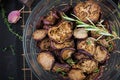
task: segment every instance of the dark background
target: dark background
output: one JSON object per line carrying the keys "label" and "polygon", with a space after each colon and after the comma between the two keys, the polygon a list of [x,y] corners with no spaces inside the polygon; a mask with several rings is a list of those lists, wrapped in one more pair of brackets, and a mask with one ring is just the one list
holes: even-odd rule
{"label": "dark background", "polygon": [[[24,80],[24,78],[23,71],[21,70],[23,67],[23,63],[22,58],[23,58],[21,54],[23,54],[22,45],[22,41],[20,40],[14,35],[10,32],[6,26],[6,24],[4,24],[4,19],[2,17],[1,8],[0,6],[0,80]],[[3,5],[3,9],[4,8],[6,12],[5,11],[6,15],[5,13],[6,17],[10,11],[17,10],[21,8],[22,8],[22,3],[18,0],[2,0],[2,2],[0,4],[1,7]],[[22,24],[22,22],[20,19],[16,24],[12,24],[11,26],[14,31],[21,35],[22,35],[23,29],[20,25]],[[31,7],[33,8],[38,1],[41,1],[39,0],[35,0],[35,2]],[[15,54],[14,55],[10,47],[11,46],[11,44],[14,50]],[[117,3],[118,0],[112,0],[115,1]],[[6,47],[6,51],[5,49]]]}

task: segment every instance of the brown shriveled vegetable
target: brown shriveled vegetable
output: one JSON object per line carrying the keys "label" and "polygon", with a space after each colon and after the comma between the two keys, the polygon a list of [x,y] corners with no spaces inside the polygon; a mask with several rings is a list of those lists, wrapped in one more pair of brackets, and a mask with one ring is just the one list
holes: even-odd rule
{"label": "brown shriveled vegetable", "polygon": [[87,74],[94,72],[97,68],[98,70],[98,63],[92,60],[83,60],[83,61],[80,65],[80,69],[84,72],[89,73]]}
{"label": "brown shriveled vegetable", "polygon": [[84,22],[88,22],[87,18],[85,17],[88,17],[91,21],[96,22],[97,22],[100,16],[101,10],[100,6],[95,2],[91,0],[88,1],[82,2],[81,2],[77,4],[74,8],[74,13],[78,18]]}
{"label": "brown shriveled vegetable", "polygon": [[85,78],[85,76],[82,71],[78,69],[79,70],[75,69],[71,69],[71,70],[68,74],[68,78],[69,76],[70,80],[84,80]]}
{"label": "brown shriveled vegetable", "polygon": [[106,61],[109,57],[108,55],[109,55],[107,50],[105,50],[107,49],[101,46],[97,46],[96,49],[94,56],[94,57],[98,62],[102,62]]}
{"label": "brown shriveled vegetable", "polygon": [[62,50],[60,56],[61,54],[62,59],[65,60],[71,57],[72,55],[75,51],[75,49],[73,48],[66,48]]}
{"label": "brown shriveled vegetable", "polygon": [[69,47],[73,48],[74,46],[74,41],[72,40],[69,40],[65,41],[65,42],[60,44],[53,41],[51,41],[51,47],[54,49],[61,49]]}
{"label": "brown shriveled vegetable", "polygon": [[52,69],[53,72],[61,73],[62,72],[68,72],[69,71],[71,67],[67,64],[65,64],[55,63]]}
{"label": "brown shriveled vegetable", "polygon": [[51,70],[52,67],[55,61],[54,56],[53,57],[52,53],[48,52],[40,52],[37,58],[38,63],[45,69],[43,70],[49,70],[47,71]]}
{"label": "brown shriveled vegetable", "polygon": [[93,72],[97,69],[98,69],[98,63],[93,60],[87,59],[84,59],[80,60],[77,64],[72,67],[75,68],[79,69],[88,74],[92,73]]}
{"label": "brown shriveled vegetable", "polygon": [[46,17],[45,18],[44,20],[43,18],[43,23],[46,25],[54,25],[57,19],[59,19],[59,18],[56,11],[54,10],[55,11],[50,11],[49,15]]}
{"label": "brown shriveled vegetable", "polygon": [[92,56],[94,54],[96,46],[95,41],[95,39],[91,37],[87,38],[87,39],[83,41],[79,41],[77,44],[77,49],[80,50],[84,50],[91,54]]}
{"label": "brown shriveled vegetable", "polygon": [[43,29],[39,29],[41,30],[37,30],[32,34],[34,35],[32,35],[34,40],[41,40],[46,37],[47,33],[47,31]]}
{"label": "brown shriveled vegetable", "polygon": [[80,39],[84,39],[88,37],[88,35],[87,31],[83,28],[77,28],[79,29],[74,29],[74,34],[73,34],[75,38]]}
{"label": "brown shriveled vegetable", "polygon": [[50,39],[48,38],[43,39],[40,43],[39,41],[38,46],[42,51],[46,50],[50,50],[51,48],[50,43]]}
{"label": "brown shriveled vegetable", "polygon": [[72,28],[71,30],[72,26],[71,23],[66,21],[61,22],[58,26],[59,27],[53,27],[49,29],[48,34],[49,38],[53,40],[58,43],[63,43],[72,36]]}

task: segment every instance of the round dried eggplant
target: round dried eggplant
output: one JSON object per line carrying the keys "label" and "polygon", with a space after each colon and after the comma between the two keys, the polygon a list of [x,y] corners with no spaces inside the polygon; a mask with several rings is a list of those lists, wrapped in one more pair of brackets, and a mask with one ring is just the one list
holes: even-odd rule
{"label": "round dried eggplant", "polygon": [[84,80],[86,76],[85,76],[81,70],[77,69],[70,69],[72,70],[68,73],[68,77],[71,79],[69,80]]}
{"label": "round dried eggplant", "polygon": [[59,27],[53,27],[48,30],[48,34],[49,38],[53,40],[58,43],[64,43],[68,38],[69,40],[72,35],[72,26],[69,22],[65,21],[61,22],[58,26]]}
{"label": "round dried eggplant", "polygon": [[93,72],[97,69],[98,69],[98,63],[93,60],[88,59],[84,59],[77,64],[79,69],[80,69],[84,72],[88,74],[92,73]]}
{"label": "round dried eggplant", "polygon": [[97,46],[96,49],[95,53],[94,54],[94,58],[99,62],[103,62],[105,61],[109,58],[108,51],[106,50],[107,49],[101,46]]}
{"label": "round dried eggplant", "polygon": [[39,41],[38,46],[42,51],[47,50],[51,50],[51,45],[50,47],[51,43],[51,42],[49,38],[47,38],[43,39],[40,43]]}
{"label": "round dried eggplant", "polygon": [[91,54],[92,56],[94,54],[96,46],[95,41],[95,39],[91,37],[87,38],[87,39],[83,41],[79,41],[77,44],[77,49],[80,50],[84,50]]}
{"label": "round dried eggplant", "polygon": [[35,30],[35,31],[32,36],[34,40],[41,40],[46,37],[47,33],[47,31],[43,29],[38,29],[40,30]]}
{"label": "round dried eggplant", "polygon": [[82,2],[81,2],[77,4],[74,8],[74,14],[81,20],[85,22],[88,22],[87,18],[89,18],[91,21],[96,22],[97,22],[99,18],[101,13],[101,9],[99,5],[95,2],[91,0],[88,1]]}
{"label": "round dried eggplant", "polygon": [[46,70],[50,71],[55,61],[54,56],[53,57],[52,53],[48,52],[40,52],[37,58],[38,63],[42,66],[44,70]]}
{"label": "round dried eggplant", "polygon": [[88,34],[86,30],[84,29],[86,28],[77,28],[79,29],[75,29],[73,34],[75,38],[80,39],[84,39],[88,37]]}
{"label": "round dried eggplant", "polygon": [[56,11],[50,11],[49,15],[48,15],[43,19],[43,23],[46,25],[54,25],[57,19],[59,18]]}

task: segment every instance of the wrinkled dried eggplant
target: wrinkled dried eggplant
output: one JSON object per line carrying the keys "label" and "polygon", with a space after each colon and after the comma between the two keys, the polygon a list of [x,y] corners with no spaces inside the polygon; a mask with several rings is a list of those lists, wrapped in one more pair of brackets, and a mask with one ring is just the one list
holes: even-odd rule
{"label": "wrinkled dried eggplant", "polygon": [[96,61],[88,59],[83,59],[81,60],[75,65],[72,67],[75,68],[80,69],[84,72],[88,74],[92,73],[93,72],[97,69],[98,69],[98,63]]}
{"label": "wrinkled dried eggplant", "polygon": [[88,34],[86,30],[84,29],[86,28],[77,28],[79,29],[74,29],[74,33],[73,34],[75,38],[80,39],[84,39],[88,37]]}
{"label": "wrinkled dried eggplant", "polygon": [[[101,9],[99,5],[95,2],[91,0],[88,1],[82,2],[81,2],[77,4],[74,8],[74,13],[78,18],[84,22],[88,22],[88,20],[87,19],[88,17],[91,21],[96,22],[97,22],[99,18],[101,13]],[[86,17],[87,17],[87,18],[86,18]]]}
{"label": "wrinkled dried eggplant", "polygon": [[72,70],[68,73],[68,77],[71,79],[69,80],[84,80],[86,76],[85,76],[81,70],[77,69],[70,69]]}
{"label": "wrinkled dried eggplant", "polygon": [[40,43],[39,41],[38,46],[42,51],[46,50],[48,50],[46,51],[51,50],[51,42],[49,38],[47,38],[43,39]]}
{"label": "wrinkled dried eggplant", "polygon": [[43,29],[39,29],[41,30],[36,30],[33,34],[32,36],[34,40],[41,40],[46,37],[47,33],[47,31]]}
{"label": "wrinkled dried eggplant", "polygon": [[59,27],[53,27],[49,29],[48,34],[49,38],[53,40],[58,43],[64,43],[68,38],[69,40],[72,35],[72,28],[71,30],[72,26],[69,22],[65,21],[64,21],[62,22],[57,26]]}
{"label": "wrinkled dried eggplant", "polygon": [[95,43],[95,39],[91,37],[87,38],[86,40],[80,41],[77,43],[77,49],[80,50],[84,50],[91,54],[92,56],[94,54],[96,45]]}
{"label": "wrinkled dried eggplant", "polygon": [[57,20],[58,18],[59,20],[59,17],[57,13],[57,11],[53,10],[55,11],[50,11],[49,15],[48,15],[43,19],[43,23],[46,25],[54,25]]}
{"label": "wrinkled dried eggplant", "polygon": [[99,62],[102,62],[106,61],[109,57],[108,51],[106,50],[107,49],[102,46],[98,46],[97,45],[96,50],[94,54],[94,58]]}
{"label": "wrinkled dried eggplant", "polygon": [[53,57],[52,53],[48,52],[40,52],[38,56],[37,55],[37,60],[39,64],[43,67],[44,70],[46,70],[50,71],[55,61],[54,56]]}

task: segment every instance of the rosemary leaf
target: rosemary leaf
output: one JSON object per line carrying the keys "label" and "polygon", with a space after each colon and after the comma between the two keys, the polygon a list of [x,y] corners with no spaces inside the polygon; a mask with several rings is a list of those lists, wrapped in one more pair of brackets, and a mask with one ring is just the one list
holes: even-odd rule
{"label": "rosemary leaf", "polygon": [[70,21],[76,21],[74,19],[67,17],[61,17],[63,18]]}
{"label": "rosemary leaf", "polygon": [[111,34],[107,32],[101,32],[103,31],[99,32],[99,34],[106,36],[114,36],[112,35]]}
{"label": "rosemary leaf", "polygon": [[87,24],[83,25],[77,25],[77,27],[89,27],[91,25],[85,25]]}
{"label": "rosemary leaf", "polygon": [[77,21],[74,19],[69,17],[63,13],[63,14],[62,18],[66,20],[73,21]]}
{"label": "rosemary leaf", "polygon": [[85,30],[90,31],[100,31],[98,29],[92,28],[85,28]]}
{"label": "rosemary leaf", "polygon": [[77,20],[81,21],[78,17],[73,14],[70,15],[74,16]]}

